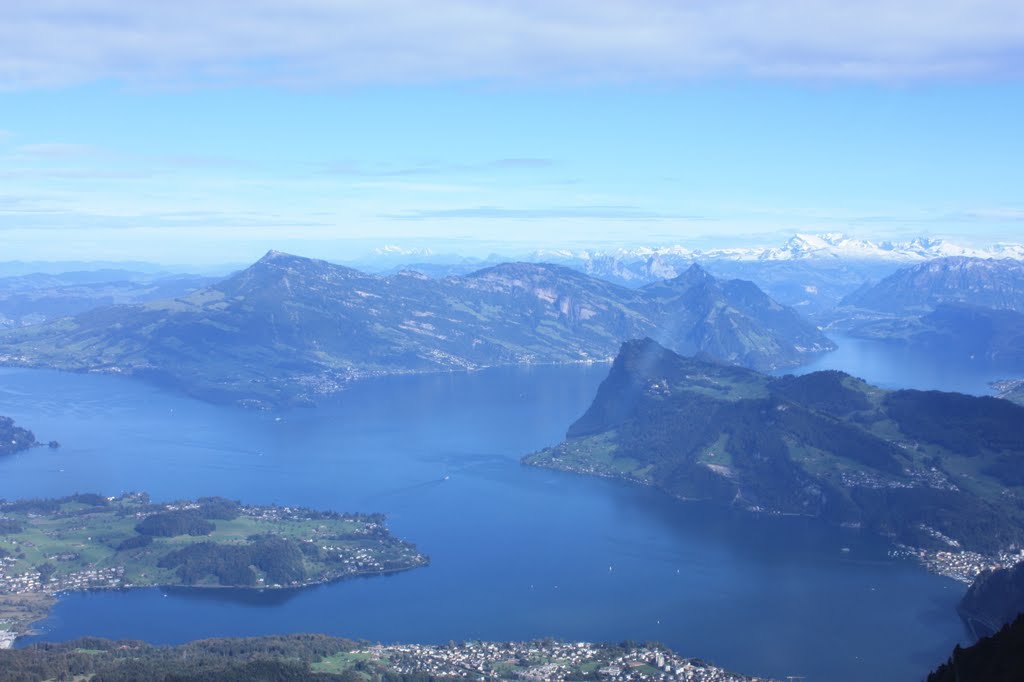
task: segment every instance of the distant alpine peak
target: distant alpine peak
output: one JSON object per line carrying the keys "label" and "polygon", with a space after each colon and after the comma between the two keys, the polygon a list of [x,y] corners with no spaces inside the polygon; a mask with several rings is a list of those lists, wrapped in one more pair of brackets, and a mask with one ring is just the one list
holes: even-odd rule
{"label": "distant alpine peak", "polygon": [[1007,257],[1024,258],[1024,246],[1017,244],[997,244],[985,250],[957,245],[938,238],[920,237],[907,241],[889,241],[875,242],[850,237],[842,233],[808,234],[798,233],[781,248],[757,250],[748,250],[744,259],[773,260],[800,260],[829,258],[859,260],[879,260],[911,263],[945,257],[958,256],[987,258],[992,257]]}
{"label": "distant alpine peak", "polygon": [[374,249],[374,254],[380,256],[417,256],[424,257],[434,255],[433,251],[428,248],[408,248],[393,244],[388,244]]}
{"label": "distant alpine peak", "polygon": [[696,262],[691,265],[675,279],[679,281],[684,281],[688,283],[696,283],[715,279],[708,271]]}
{"label": "distant alpine peak", "polygon": [[562,260],[592,260],[601,258],[637,259],[662,257],[669,256],[673,257],[692,258],[698,253],[680,245],[652,246],[640,246],[632,247],[620,247],[612,250],[590,249],[541,249],[530,253],[530,260],[543,260],[547,259]]}
{"label": "distant alpine peak", "polygon": [[1021,244],[1003,243],[980,249],[953,244],[940,238],[920,237],[906,241],[873,241],[855,238],[841,232],[822,233],[796,233],[781,247],[746,247],[691,250],[681,245],[624,247],[604,251],[591,249],[587,250],[558,249],[537,251],[531,255],[531,260],[570,261],[593,263],[609,260],[625,263],[643,261],[654,263],[661,261],[777,261],[832,260],[886,261],[898,263],[913,263],[945,257],[958,256],[985,258],[1007,258],[1024,259],[1024,248]]}

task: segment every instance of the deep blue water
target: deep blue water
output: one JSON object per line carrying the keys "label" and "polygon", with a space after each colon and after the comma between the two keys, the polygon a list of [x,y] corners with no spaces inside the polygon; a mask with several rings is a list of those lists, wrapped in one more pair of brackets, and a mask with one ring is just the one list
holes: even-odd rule
{"label": "deep blue water", "polygon": [[1001,379],[1024,378],[1024,368],[1010,365],[997,365],[988,360],[951,352],[946,354],[926,353],[895,343],[887,343],[842,336],[832,336],[838,347],[836,351],[821,356],[813,362],[794,371],[801,373],[829,369],[843,370],[878,386],[889,389],[904,388],[953,391],[977,395],[987,395],[995,393],[988,383]]}
{"label": "deep blue water", "polygon": [[[0,412],[33,429],[41,440],[58,439],[64,446],[56,451],[37,449],[0,460],[0,497],[53,496],[79,491],[148,490],[157,500],[218,494],[254,503],[298,504],[329,509],[387,512],[393,532],[416,543],[433,558],[429,567],[389,577],[362,579],[286,593],[146,589],[65,596],[31,642],[91,635],[172,643],[202,637],[316,631],[369,640],[439,642],[477,638],[500,640],[552,636],[572,640],[660,640],[679,650],[749,674],[804,675],[810,680],[919,680],[966,637],[954,609],[964,588],[908,563],[889,560],[881,541],[799,519],[760,518],[715,507],[674,501],[654,491],[622,483],[522,467],[519,456],[557,441],[589,403],[608,366],[492,370],[473,374],[391,378],[359,384],[324,406],[271,414],[206,404],[118,377],[0,369]],[[842,368],[871,379],[867,364]]]}

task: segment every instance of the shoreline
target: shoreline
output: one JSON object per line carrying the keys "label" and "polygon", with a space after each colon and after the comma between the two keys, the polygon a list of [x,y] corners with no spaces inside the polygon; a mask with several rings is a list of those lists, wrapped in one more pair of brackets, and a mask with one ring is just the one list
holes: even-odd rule
{"label": "shoreline", "polygon": [[95,587],[79,590],[71,590],[55,592],[42,591],[19,593],[15,595],[0,595],[0,600],[23,595],[43,596],[50,601],[45,606],[45,612],[30,621],[22,623],[11,621],[11,630],[0,630],[0,649],[11,649],[20,638],[41,634],[31,627],[49,618],[52,610],[62,597],[73,594],[95,592],[100,593],[151,589],[158,590],[192,590],[201,591],[234,590],[249,592],[280,592],[292,590],[299,591],[352,579],[392,575],[409,571],[430,565],[428,559],[422,563],[409,566],[371,571],[361,571],[343,576],[294,585],[266,586],[193,585],[171,584],[136,585],[109,587]]}
{"label": "shoreline", "polygon": [[[564,367],[614,364],[615,356],[546,362],[534,362],[530,361],[441,368],[413,369],[354,369],[346,376],[327,377],[336,370],[322,367],[322,373],[331,386],[300,391],[289,397],[283,396],[276,399],[265,396],[254,396],[241,391],[235,391],[229,386],[195,387],[178,381],[154,380],[147,376],[148,367],[126,368],[116,367],[65,367],[30,361],[22,356],[0,355],[0,368],[38,370],[84,375],[116,376],[138,381],[154,387],[168,390],[204,402],[216,405],[233,405],[249,409],[267,411],[316,406],[320,401],[336,397],[344,393],[348,387],[361,382],[395,377],[455,374],[469,374],[498,369],[541,367]],[[808,365],[836,349],[804,352],[799,359],[774,363],[760,371],[772,373],[794,370]],[[296,386],[302,388],[301,381]]]}
{"label": "shoreline", "polygon": [[[982,571],[1010,567],[1024,560],[1024,550],[1015,556],[1008,549],[996,555],[983,555],[979,553],[960,549],[954,551],[928,549],[910,546],[892,541],[888,556],[895,560],[912,560],[923,568],[927,573],[953,580],[968,587]],[[780,512],[763,508],[721,503],[711,498],[693,498],[672,494],[654,483],[634,477],[607,472],[578,470],[573,468],[558,466],[549,461],[539,462],[525,461],[539,452],[520,458],[521,465],[576,475],[588,476],[623,482],[654,490],[680,502],[699,502],[717,504],[724,508],[730,508],[754,515],[814,519],[818,517],[806,514]],[[842,524],[832,524],[838,528],[847,527]]]}

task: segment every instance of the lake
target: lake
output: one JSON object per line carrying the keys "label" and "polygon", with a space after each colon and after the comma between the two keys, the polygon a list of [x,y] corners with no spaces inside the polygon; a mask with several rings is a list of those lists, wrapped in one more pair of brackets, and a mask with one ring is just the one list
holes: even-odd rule
{"label": "lake", "polygon": [[995,392],[989,385],[992,381],[1013,378],[1024,378],[1024,368],[995,364],[988,360],[951,352],[943,354],[927,353],[896,343],[891,343],[834,335],[830,338],[839,346],[836,351],[822,355],[809,364],[791,372],[802,373],[830,369],[845,371],[878,386],[890,389],[904,388],[953,391],[977,395],[989,395]]}
{"label": "lake", "polygon": [[[607,365],[500,369],[474,373],[389,378],[360,383],[320,407],[271,413],[210,405],[119,377],[0,369],[0,410],[45,440],[60,440],[61,450],[38,449],[0,459],[0,497],[57,496],[77,492],[149,491],[156,501],[216,494],[258,504],[279,503],[328,509],[388,513],[391,529],[432,557],[429,568],[288,592],[172,590],[151,589],[66,595],[36,635],[18,643],[93,635],[171,643],[204,637],[315,631],[374,641],[518,640],[550,636],[570,640],[659,640],[679,651],[747,674],[804,675],[809,680],[919,680],[967,636],[954,610],[964,586],[927,573],[913,563],[890,560],[881,541],[804,519],[762,518],[707,505],[677,502],[654,491],[619,482],[522,467],[520,456],[559,441],[570,423],[586,410]],[[862,365],[843,368],[869,379],[883,361],[860,347]],[[922,386],[897,373],[906,363],[892,362],[885,384]],[[950,387],[963,390],[969,385],[965,374]]]}

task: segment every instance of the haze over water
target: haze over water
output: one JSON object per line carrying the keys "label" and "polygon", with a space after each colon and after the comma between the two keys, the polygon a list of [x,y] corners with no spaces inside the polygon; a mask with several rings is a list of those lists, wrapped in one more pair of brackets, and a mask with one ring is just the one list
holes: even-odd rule
{"label": "haze over water", "polygon": [[[680,651],[747,674],[806,675],[808,680],[918,680],[966,636],[954,610],[964,587],[906,562],[889,560],[884,542],[803,519],[766,518],[669,499],[655,491],[623,483],[523,467],[520,456],[560,440],[567,426],[586,409],[608,366],[516,368],[475,373],[392,378],[358,384],[321,407],[269,413],[210,405],[123,378],[0,369],[0,412],[64,446],[56,451],[37,449],[0,460],[0,497],[54,496],[89,490],[109,494],[146,489],[156,501],[215,494],[257,503],[388,513],[391,529],[432,557],[430,567],[384,578],[359,579],[305,590],[272,593],[153,589],[65,596],[31,642],[93,635],[168,643],[203,637],[315,631],[374,641],[518,640],[549,636],[570,640],[659,640]],[[885,347],[870,345],[833,357],[856,361],[842,369],[877,381],[877,367],[890,367],[887,385],[919,386],[918,368],[903,376]]]}

